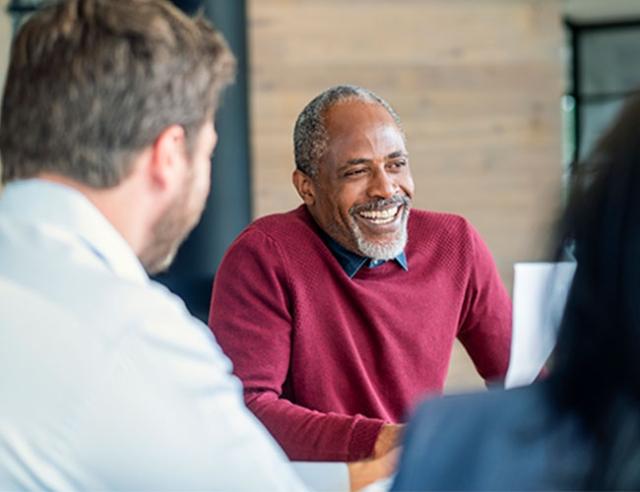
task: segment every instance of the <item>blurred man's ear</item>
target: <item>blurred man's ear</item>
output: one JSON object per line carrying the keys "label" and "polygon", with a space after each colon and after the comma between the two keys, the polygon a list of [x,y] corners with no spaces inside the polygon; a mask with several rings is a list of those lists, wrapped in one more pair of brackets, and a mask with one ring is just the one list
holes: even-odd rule
{"label": "blurred man's ear", "polygon": [[297,169],[293,172],[292,179],[293,183],[299,195],[307,206],[313,206],[315,203],[315,184],[311,177],[301,171]]}
{"label": "blurred man's ear", "polygon": [[166,188],[181,184],[181,176],[185,173],[186,168],[189,164],[186,155],[186,138],[184,128],[179,125],[173,125],[164,129],[158,136],[152,146],[152,155],[150,169],[150,175],[155,185]]}

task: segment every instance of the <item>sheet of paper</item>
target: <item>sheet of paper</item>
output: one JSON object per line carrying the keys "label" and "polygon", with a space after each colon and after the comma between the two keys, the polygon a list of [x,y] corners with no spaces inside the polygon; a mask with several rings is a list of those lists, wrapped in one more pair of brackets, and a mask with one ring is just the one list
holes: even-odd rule
{"label": "sheet of paper", "polygon": [[[312,462],[292,461],[291,464],[298,475],[309,489],[318,492],[350,492],[350,481],[347,463],[341,462]],[[360,492],[389,492],[395,475],[391,477],[379,480],[361,489]]]}
{"label": "sheet of paper", "polygon": [[513,301],[513,331],[510,363],[505,383],[506,388],[527,385],[534,381],[551,353],[555,344],[557,328],[560,322],[569,289],[574,275],[576,264],[572,262],[562,262],[558,263],[515,263],[515,268]]}
{"label": "sheet of paper", "polygon": [[350,482],[347,464],[343,462],[314,462],[292,461],[291,465],[301,479],[309,489],[318,492],[349,492],[350,488]]}

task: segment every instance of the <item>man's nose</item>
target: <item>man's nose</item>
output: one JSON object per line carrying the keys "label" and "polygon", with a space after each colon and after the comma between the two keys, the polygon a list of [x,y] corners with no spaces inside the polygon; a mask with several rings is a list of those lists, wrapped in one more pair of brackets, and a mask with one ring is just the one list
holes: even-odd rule
{"label": "man's nose", "polygon": [[398,186],[393,176],[389,175],[385,170],[378,170],[372,175],[368,189],[368,195],[373,198],[378,198],[387,199],[396,194],[398,190]]}

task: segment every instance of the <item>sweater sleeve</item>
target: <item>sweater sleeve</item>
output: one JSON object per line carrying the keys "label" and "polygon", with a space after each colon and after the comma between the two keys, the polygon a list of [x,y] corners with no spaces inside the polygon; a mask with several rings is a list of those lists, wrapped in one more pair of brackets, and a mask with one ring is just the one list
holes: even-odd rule
{"label": "sweater sleeve", "polygon": [[468,225],[468,231],[470,271],[465,295],[462,320],[458,334],[460,340],[469,354],[480,375],[487,381],[503,381],[509,365],[512,325],[511,301],[502,282],[491,254],[488,248],[475,229]]}
{"label": "sweater sleeve", "polygon": [[227,252],[216,274],[209,318],[209,325],[222,348],[234,364],[234,372],[243,382],[246,404],[269,430],[292,460],[319,461],[351,461],[370,457],[383,420],[363,417],[320,412],[303,407],[283,398],[283,389],[289,372],[293,321],[290,284],[278,244],[264,232],[250,227],[234,243]]}

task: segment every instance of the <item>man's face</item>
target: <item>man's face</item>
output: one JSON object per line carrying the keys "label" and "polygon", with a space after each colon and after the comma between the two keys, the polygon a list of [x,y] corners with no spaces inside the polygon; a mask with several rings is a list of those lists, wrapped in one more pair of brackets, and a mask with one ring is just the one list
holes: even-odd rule
{"label": "man's face", "polygon": [[188,171],[183,182],[183,186],[181,191],[167,211],[155,225],[153,231],[153,237],[151,241],[143,263],[149,273],[157,273],[167,269],[173,261],[180,245],[199,221],[203,211],[210,188],[211,157],[217,141],[217,135],[212,121],[208,121],[199,131],[188,164]]}
{"label": "man's face", "polygon": [[328,148],[318,168],[318,174],[312,181],[314,199],[306,203],[319,226],[344,247],[361,255],[377,259],[391,259],[401,253],[405,246],[407,238],[407,222],[414,186],[402,133],[389,113],[379,104],[356,100],[337,103],[325,113],[325,125],[329,135]]}

